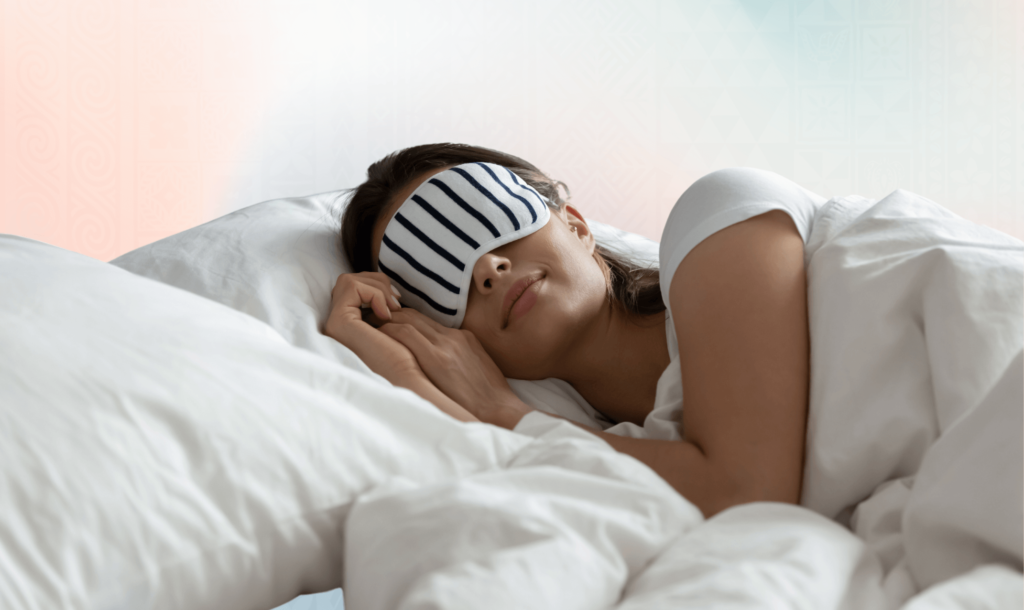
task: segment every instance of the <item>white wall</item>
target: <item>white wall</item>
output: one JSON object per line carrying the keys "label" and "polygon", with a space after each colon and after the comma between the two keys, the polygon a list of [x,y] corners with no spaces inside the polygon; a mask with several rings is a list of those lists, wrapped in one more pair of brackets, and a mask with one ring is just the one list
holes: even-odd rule
{"label": "white wall", "polygon": [[528,1],[512,3],[408,1],[304,4],[306,11],[283,17],[283,52],[276,58],[289,77],[276,93],[268,119],[254,135],[251,172],[228,208],[262,198],[356,186],[370,162],[398,148],[425,142],[458,141],[493,147],[525,157],[571,187],[575,202],[595,218],[656,239],[676,197],[699,176],[719,167],[745,165],[774,170],[827,197],[854,193],[878,198],[899,187],[921,193],[972,219],[1024,237],[1024,7],[1018,2],[751,0]]}

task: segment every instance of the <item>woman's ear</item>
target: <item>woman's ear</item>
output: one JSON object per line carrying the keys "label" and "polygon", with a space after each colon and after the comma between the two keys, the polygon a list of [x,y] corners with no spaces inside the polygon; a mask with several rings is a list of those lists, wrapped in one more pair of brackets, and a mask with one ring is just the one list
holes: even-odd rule
{"label": "woman's ear", "polygon": [[590,252],[593,252],[596,246],[596,241],[588,225],[579,210],[573,206],[566,204],[564,208],[566,216],[566,220],[569,230],[574,235],[587,247]]}

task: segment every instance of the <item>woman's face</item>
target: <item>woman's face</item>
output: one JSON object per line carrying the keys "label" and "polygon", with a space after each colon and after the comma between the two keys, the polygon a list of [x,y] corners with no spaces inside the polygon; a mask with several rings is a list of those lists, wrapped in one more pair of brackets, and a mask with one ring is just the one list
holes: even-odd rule
{"label": "woman's face", "polygon": [[[483,254],[474,265],[466,314],[461,328],[472,331],[506,376],[521,379],[540,379],[549,377],[572,347],[572,342],[606,306],[606,279],[594,257],[594,239],[582,217],[571,205],[560,211],[552,211],[550,221],[534,233]],[[395,212],[420,184],[448,167],[427,171],[414,180],[398,194],[375,226],[372,244],[372,253],[375,269],[384,230]],[[521,286],[530,282],[524,293]]]}

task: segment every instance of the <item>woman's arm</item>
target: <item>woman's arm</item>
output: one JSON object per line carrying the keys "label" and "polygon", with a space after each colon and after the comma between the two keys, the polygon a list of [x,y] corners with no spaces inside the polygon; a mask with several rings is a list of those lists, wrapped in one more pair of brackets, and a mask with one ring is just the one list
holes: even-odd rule
{"label": "woman's arm", "polygon": [[704,240],[685,257],[673,278],[670,292],[685,398],[681,424],[682,442],[635,439],[599,433],[613,447],[646,463],[708,516],[737,504],[761,500],[797,503],[800,499],[809,383],[809,339],[803,242],[790,217],[781,211],[772,211],[726,228]]}
{"label": "woman's arm", "polygon": [[437,388],[426,376],[416,379],[411,379],[397,383],[398,387],[404,387],[411,390],[422,398],[430,402],[441,411],[460,421],[467,422],[479,422],[480,420]]}

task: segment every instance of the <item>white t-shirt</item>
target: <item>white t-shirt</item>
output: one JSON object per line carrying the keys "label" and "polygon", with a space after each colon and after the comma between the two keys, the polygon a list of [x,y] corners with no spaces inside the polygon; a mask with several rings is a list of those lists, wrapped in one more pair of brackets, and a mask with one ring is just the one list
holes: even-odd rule
{"label": "white t-shirt", "polygon": [[604,431],[624,436],[668,440],[680,440],[677,426],[683,402],[683,392],[677,340],[671,312],[669,289],[675,272],[686,255],[705,238],[727,227],[772,210],[783,210],[792,218],[806,245],[816,211],[826,199],[773,172],[750,168],[730,168],[713,172],[699,179],[684,192],[671,211],[660,241],[659,260],[661,293],[666,306],[666,335],[671,362],[658,380],[654,408],[644,421],[643,427],[627,422],[615,424]]}

